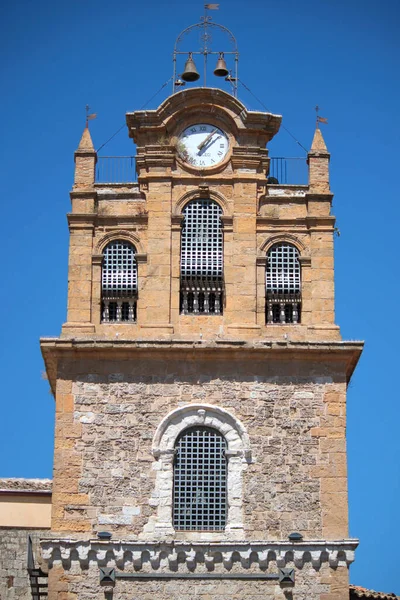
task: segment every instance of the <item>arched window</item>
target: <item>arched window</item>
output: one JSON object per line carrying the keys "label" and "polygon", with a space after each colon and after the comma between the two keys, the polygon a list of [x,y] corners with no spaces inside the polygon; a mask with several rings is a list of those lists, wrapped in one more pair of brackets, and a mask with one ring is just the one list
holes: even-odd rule
{"label": "arched window", "polygon": [[108,244],[104,250],[103,254],[102,273],[102,322],[132,322],[136,321],[137,284],[137,266],[135,256],[136,250],[132,244],[123,240],[115,240]]}
{"label": "arched window", "polygon": [[299,258],[299,252],[295,246],[287,243],[278,243],[273,245],[267,253],[266,276],[266,317],[267,323],[296,323],[300,322],[301,295],[301,276]]}
{"label": "arched window", "polygon": [[225,438],[215,429],[203,426],[197,426],[184,430],[177,440],[175,446],[173,489],[173,521],[175,530],[188,531],[216,531],[225,529],[227,514],[227,462],[225,454],[226,446]]}
{"label": "arched window", "polygon": [[183,210],[184,218],[181,239],[181,295],[180,302],[182,314],[211,314],[221,314],[223,302],[223,246],[222,225],[221,221],[222,209],[217,203],[209,199],[197,199],[188,203]]}

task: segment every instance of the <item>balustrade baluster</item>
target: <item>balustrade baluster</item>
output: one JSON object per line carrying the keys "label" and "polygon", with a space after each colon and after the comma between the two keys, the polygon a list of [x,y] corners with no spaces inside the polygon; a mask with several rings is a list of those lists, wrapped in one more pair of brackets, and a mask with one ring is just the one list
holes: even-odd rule
{"label": "balustrade baluster", "polygon": [[215,294],[215,302],[214,313],[216,314],[220,314],[221,310],[221,291],[217,290]]}
{"label": "balustrade baluster", "polygon": [[272,302],[273,301],[269,300],[267,302],[267,323],[273,323],[273,313]]}
{"label": "balustrade baluster", "polygon": [[210,312],[209,309],[209,300],[210,292],[208,289],[204,291],[204,313],[207,314]]}
{"label": "balustrade baluster", "polygon": [[280,323],[286,323],[285,305],[285,303],[281,302],[280,305]]}
{"label": "balustrade baluster", "polygon": [[133,300],[134,301],[129,301],[128,320],[128,321],[132,322],[135,321],[135,316],[134,311],[135,305],[135,301]]}
{"label": "balustrade baluster", "polygon": [[182,311],[184,315],[188,314],[188,292],[185,288],[182,292]]}
{"label": "balustrade baluster", "polygon": [[193,312],[194,314],[198,314],[199,312],[199,292],[198,290],[194,290],[193,293]]}
{"label": "balustrade baluster", "polygon": [[298,304],[296,303],[293,304],[292,313],[292,320],[293,324],[297,324],[298,322]]}
{"label": "balustrade baluster", "polygon": [[104,300],[103,303],[104,307],[103,314],[103,322],[109,322],[109,300]]}
{"label": "balustrade baluster", "polygon": [[122,320],[122,301],[120,300],[117,301],[116,319],[117,322],[121,322]]}

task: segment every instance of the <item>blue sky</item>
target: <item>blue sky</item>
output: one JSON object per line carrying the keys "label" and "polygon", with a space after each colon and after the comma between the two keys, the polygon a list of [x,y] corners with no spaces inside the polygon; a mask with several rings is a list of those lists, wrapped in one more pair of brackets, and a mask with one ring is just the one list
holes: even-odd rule
{"label": "blue sky", "polygon": [[[336,318],[345,339],[366,339],[365,351],[348,391],[348,423],[350,534],[362,539],[351,573],[352,583],[400,594],[400,586],[394,565],[400,481],[399,470],[398,400],[399,268],[397,241],[399,218],[398,182],[399,138],[399,27],[400,5],[398,0],[283,0],[276,2],[230,0],[220,3],[220,11],[211,13],[213,19],[231,29],[237,38],[240,54],[240,78],[270,111],[283,115],[283,123],[307,149],[314,131],[316,103],[330,123],[322,129],[331,155],[331,181],[335,196],[333,209],[341,235],[336,241]],[[65,319],[68,234],[65,214],[70,208],[69,194],[73,176],[73,154],[83,130],[86,103],[99,115],[90,125],[95,145],[99,148],[124,122],[125,112],[141,108],[172,75],[171,55],[175,38],[182,29],[200,19],[202,3],[118,0],[113,3],[97,0],[59,2],[22,0],[18,3],[4,2],[0,9],[1,80],[4,88],[0,100],[3,115],[1,152],[2,179],[3,259],[2,268],[3,333],[2,355],[1,476],[51,477],[54,403],[42,374],[43,366],[38,343],[39,336],[57,335]],[[303,151],[284,130],[270,146],[272,156],[303,156]],[[100,153],[104,155],[133,155],[134,148],[124,129]],[[263,110],[254,97],[241,86],[238,96],[249,109]],[[152,109],[170,93],[170,85],[146,106]]]}

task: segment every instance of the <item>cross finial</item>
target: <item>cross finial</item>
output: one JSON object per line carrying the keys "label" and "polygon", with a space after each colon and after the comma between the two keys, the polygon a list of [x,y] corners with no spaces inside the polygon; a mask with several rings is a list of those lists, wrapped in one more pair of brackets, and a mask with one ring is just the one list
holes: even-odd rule
{"label": "cross finial", "polygon": [[316,127],[319,128],[319,106],[317,105],[315,106],[316,116]]}

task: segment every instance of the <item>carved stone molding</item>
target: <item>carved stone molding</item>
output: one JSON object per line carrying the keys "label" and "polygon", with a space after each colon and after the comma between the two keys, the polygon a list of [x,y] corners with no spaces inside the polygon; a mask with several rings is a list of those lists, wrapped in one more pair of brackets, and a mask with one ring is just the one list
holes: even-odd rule
{"label": "carved stone molding", "polygon": [[[157,508],[157,516],[149,518],[140,535],[140,539],[152,541],[156,539],[163,541],[175,533],[172,522],[173,472],[173,456],[175,443],[180,434],[187,428],[201,425],[214,428],[223,435],[227,443],[228,475],[228,509],[226,529],[222,532],[207,532],[207,536],[213,540],[216,536],[225,540],[243,539],[244,533],[242,506],[243,491],[242,474],[252,459],[249,438],[243,424],[232,414],[218,406],[205,404],[190,404],[174,410],[161,421],[154,435],[152,447],[152,453],[156,460],[152,468],[156,471],[155,486],[149,504]],[[194,532],[185,532],[186,540]]]}
{"label": "carved stone molding", "polygon": [[183,542],[175,541],[159,543],[128,541],[106,541],[92,540],[82,541],[67,539],[41,540],[41,557],[51,567],[55,564],[61,564],[68,569],[72,562],[79,563],[81,568],[87,568],[89,563],[96,563],[100,566],[108,565],[126,569],[141,569],[144,563],[150,564],[152,570],[176,570],[178,564],[185,564],[190,571],[203,570],[225,572],[230,570],[235,562],[239,563],[244,570],[255,564],[261,569],[267,569],[272,562],[278,567],[293,565],[300,569],[308,562],[316,569],[320,569],[322,563],[326,563],[333,568],[349,566],[354,560],[358,539],[348,539],[335,541],[321,540],[305,540],[301,542],[279,541],[231,542],[213,543]]}

